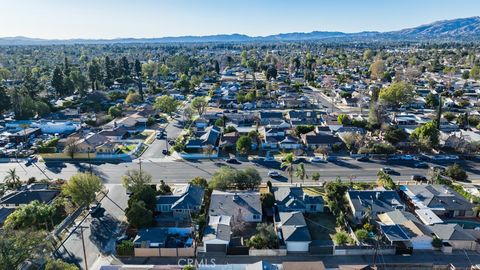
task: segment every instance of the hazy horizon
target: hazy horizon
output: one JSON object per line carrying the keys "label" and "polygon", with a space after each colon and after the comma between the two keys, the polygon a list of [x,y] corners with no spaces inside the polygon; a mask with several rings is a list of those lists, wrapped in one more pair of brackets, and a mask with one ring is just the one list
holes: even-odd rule
{"label": "hazy horizon", "polygon": [[324,31],[352,33],[367,31],[391,31],[418,26],[436,21],[477,16],[480,14],[480,1],[470,0],[415,0],[393,1],[370,0],[360,1],[351,0],[329,1],[300,0],[292,1],[281,1],[267,0],[263,1],[245,0],[240,3],[220,0],[163,0],[159,1],[149,0],[139,0],[134,2],[126,0],[85,0],[77,2],[57,0],[17,0],[5,3],[0,11],[0,23],[5,26],[0,29],[0,37],[24,37],[46,39],[105,39],[128,38],[152,38],[230,34],[242,34],[252,36],[264,36],[282,33]]}

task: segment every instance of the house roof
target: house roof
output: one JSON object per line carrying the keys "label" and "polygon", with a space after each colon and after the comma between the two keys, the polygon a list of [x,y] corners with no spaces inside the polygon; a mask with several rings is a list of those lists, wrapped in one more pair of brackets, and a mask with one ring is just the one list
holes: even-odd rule
{"label": "house roof", "polygon": [[424,224],[429,225],[438,224],[443,223],[443,220],[436,215],[431,209],[427,208],[424,208],[420,209],[416,209],[415,212],[419,218]]}
{"label": "house roof", "polygon": [[282,226],[282,229],[283,237],[285,241],[296,242],[304,242],[311,241],[311,238],[310,233],[307,226]]}
{"label": "house roof", "polygon": [[403,209],[404,207],[399,196],[396,191],[390,190],[379,191],[371,190],[360,191],[354,190],[350,190],[347,194],[354,207],[356,211],[361,211],[367,208],[371,208],[372,212],[388,212],[399,208]]}
{"label": "house roof", "polygon": [[0,207],[0,224],[3,224],[8,216],[16,210],[12,208],[8,208]]}
{"label": "house roof", "polygon": [[260,194],[257,192],[239,192],[233,193],[229,192],[225,192],[214,190],[211,196],[210,206],[209,211],[209,215],[221,215],[236,216],[239,214],[251,213],[253,215],[261,215],[262,209],[260,199]]}
{"label": "house roof", "polygon": [[172,205],[171,210],[179,209],[187,209],[185,210],[193,209],[196,207],[200,207],[203,201],[204,191],[202,187],[194,185],[188,184],[183,188],[171,195],[161,195],[157,196],[157,205],[161,204],[165,204]]}
{"label": "house roof", "polygon": [[331,134],[323,133],[316,133],[313,131],[301,135],[303,142],[308,145],[311,144],[330,144],[341,143],[342,141],[337,137]]}
{"label": "house roof", "polygon": [[399,225],[380,225],[382,231],[385,236],[389,241],[394,242],[403,241],[407,241],[411,239],[408,236]]}
{"label": "house roof", "polygon": [[167,228],[163,228],[153,227],[154,228],[150,228],[142,229],[138,230],[137,234],[133,242],[136,243],[149,242],[154,243],[158,243],[160,247],[164,247],[165,245],[166,239],[168,235],[168,230]]}
{"label": "house roof", "polygon": [[9,194],[5,196],[0,199],[0,204],[27,204],[35,200],[43,203],[47,203],[53,200],[59,193],[59,191],[53,190],[25,190]]}
{"label": "house roof", "polygon": [[203,242],[216,239],[225,241],[229,242],[231,237],[231,228],[230,224],[231,220],[231,216],[223,215],[219,216],[210,216],[208,225],[206,226],[204,231]]}
{"label": "house roof", "polygon": [[278,266],[271,263],[267,261],[263,261],[264,260],[251,264],[246,265],[245,270],[279,270],[280,268]]}
{"label": "house roof", "polygon": [[279,212],[280,222],[282,226],[306,226],[306,222],[303,216],[303,212],[294,211],[296,212]]}
{"label": "house roof", "polygon": [[475,241],[476,239],[471,235],[466,232],[465,231],[460,225],[456,224],[434,224],[431,228],[432,232],[439,238],[445,240],[469,241]]}
{"label": "house roof", "polygon": [[282,262],[283,270],[324,270],[326,269],[322,261],[317,261],[301,262],[297,262],[292,261],[292,262]]}
{"label": "house roof", "polygon": [[277,205],[280,211],[292,211],[301,209],[305,209],[306,204],[324,204],[323,196],[311,196],[306,193],[303,188],[299,187],[275,187],[274,194],[276,199]]}
{"label": "house roof", "polygon": [[410,198],[417,208],[429,208],[433,210],[465,210],[469,211],[473,208],[473,204],[471,203],[462,196],[449,187],[445,185],[404,185],[399,188]]}

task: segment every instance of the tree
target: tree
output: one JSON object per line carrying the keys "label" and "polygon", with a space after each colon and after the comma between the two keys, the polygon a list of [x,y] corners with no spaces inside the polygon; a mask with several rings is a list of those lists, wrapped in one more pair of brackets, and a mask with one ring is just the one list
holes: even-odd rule
{"label": "tree", "polygon": [[441,248],[443,245],[443,240],[435,236],[432,240],[432,246],[435,248]]}
{"label": "tree", "polygon": [[120,107],[116,106],[112,106],[108,109],[108,113],[112,118],[116,118],[119,117],[123,115],[122,110]]}
{"label": "tree", "polygon": [[388,127],[385,131],[384,135],[384,139],[388,142],[392,144],[396,144],[400,142],[404,141],[408,138],[408,134],[402,129],[394,127]]}
{"label": "tree", "polygon": [[257,233],[249,239],[246,241],[246,245],[251,248],[260,249],[269,249],[276,248],[277,244],[277,236],[272,226],[266,223],[259,223],[256,228]]}
{"label": "tree", "polygon": [[445,171],[445,175],[449,177],[455,181],[465,182],[468,178],[468,176],[466,172],[459,164],[455,163],[455,164],[448,166]]}
{"label": "tree", "polygon": [[355,235],[358,240],[358,241],[363,242],[369,238],[368,233],[368,231],[364,229],[359,229],[355,231]]}
{"label": "tree", "polygon": [[384,78],[384,74],[386,70],[385,64],[383,60],[379,59],[377,59],[371,64],[370,69],[371,77],[375,79],[382,79]]}
{"label": "tree", "polygon": [[82,173],[78,173],[70,178],[70,180],[63,185],[62,190],[65,195],[71,197],[74,203],[80,206],[86,206],[95,201],[97,192],[101,191],[102,187],[101,181],[99,177],[93,174]]}
{"label": "tree", "polygon": [[14,230],[6,229],[4,230],[0,230],[0,265],[1,269],[17,269],[21,264],[27,260],[32,260],[40,258],[43,254],[47,254],[49,248],[49,244],[46,240],[46,233],[27,230]]}
{"label": "tree", "polygon": [[470,71],[469,77],[475,80],[479,80],[480,78],[480,67],[478,65],[474,65]]}
{"label": "tree", "polygon": [[79,152],[80,150],[77,145],[77,140],[74,138],[72,137],[68,137],[65,143],[64,151],[63,152],[68,155],[73,159],[75,154]]}
{"label": "tree", "polygon": [[11,99],[9,95],[7,94],[6,89],[2,86],[0,84],[0,114],[4,113],[4,112],[9,110],[11,107]]}
{"label": "tree", "polygon": [[208,104],[205,98],[203,97],[197,97],[192,100],[192,108],[193,108],[198,111],[199,116],[202,116],[205,112]]}
{"label": "tree", "polygon": [[161,179],[159,188],[158,193],[161,195],[170,195],[172,194],[170,186],[165,183],[163,179],[162,181]]}
{"label": "tree", "polygon": [[77,270],[79,269],[76,265],[65,262],[60,259],[52,260],[54,259],[47,259],[46,265],[45,266],[45,270]]}
{"label": "tree", "polygon": [[184,122],[185,121],[187,122],[192,120],[194,113],[194,111],[191,106],[188,106],[184,108],[182,113],[184,118]]}
{"label": "tree", "polygon": [[262,179],[259,173],[256,169],[252,167],[248,167],[242,171],[241,170],[239,176],[235,179],[236,181],[236,185],[239,189],[246,190],[253,190],[257,188],[261,183]]}
{"label": "tree", "polygon": [[53,71],[51,83],[52,86],[55,90],[57,94],[57,96],[63,96],[64,94],[64,79],[63,74],[61,70],[57,65]]}
{"label": "tree", "polygon": [[250,167],[243,170],[237,170],[233,168],[229,167],[223,167],[214,173],[212,178],[208,185],[209,185],[209,188],[219,190],[225,190],[229,189],[234,188],[241,190],[251,190],[255,189],[260,185],[261,181],[261,176],[255,168]]}
{"label": "tree", "polygon": [[206,179],[202,177],[198,177],[198,176],[194,178],[190,181],[191,186],[192,185],[194,185],[199,186],[205,189],[208,187],[208,183]]}
{"label": "tree", "polygon": [[138,229],[150,226],[153,222],[153,212],[146,208],[145,202],[141,201],[137,201],[131,204],[126,211],[126,216],[128,221],[130,225]]}
{"label": "tree", "polygon": [[261,198],[262,207],[265,209],[272,209],[272,208],[275,204],[275,200],[276,202],[274,195],[271,193],[263,193],[262,192],[260,200]]}
{"label": "tree", "polygon": [[394,190],[396,186],[391,177],[386,173],[382,171],[380,171],[377,173],[378,179],[377,178],[377,183],[379,186],[383,186],[385,189]]}
{"label": "tree", "polygon": [[130,169],[121,177],[121,181],[126,190],[130,191],[134,193],[142,187],[148,185],[150,185],[152,181],[152,177],[149,173],[142,171],[134,169]]}
{"label": "tree", "polygon": [[154,107],[162,112],[170,115],[174,112],[175,112],[179,104],[178,103],[174,98],[168,95],[165,95],[158,97],[155,102]]}
{"label": "tree", "polygon": [[145,203],[145,207],[149,210],[153,212],[155,211],[156,207],[156,193],[154,189],[149,185],[145,185],[137,187],[136,186],[135,190],[129,199],[128,202],[129,207],[130,207],[135,203],[141,201]]}
{"label": "tree", "polygon": [[320,174],[319,172],[316,172],[312,173],[312,180],[315,181],[315,182],[320,180]]}
{"label": "tree", "polygon": [[439,104],[439,100],[438,96],[432,93],[429,93],[425,98],[426,105],[430,108],[436,108]]}
{"label": "tree", "polygon": [[368,60],[372,59],[372,58],[374,54],[372,50],[371,49],[367,49],[366,51],[365,49],[363,56],[363,60]]}
{"label": "tree", "polygon": [[335,245],[340,246],[345,245],[350,242],[351,242],[350,237],[346,232],[342,231],[335,233],[333,237],[333,242],[334,240]]}
{"label": "tree", "polygon": [[252,141],[250,137],[246,135],[242,135],[237,141],[236,144],[236,148],[239,153],[243,155],[248,154],[251,149],[252,143]]}
{"label": "tree", "polygon": [[88,76],[91,83],[91,89],[94,90],[98,90],[99,86],[98,87],[98,82],[102,79],[101,70],[101,69],[97,61],[94,59],[88,66]]}
{"label": "tree", "polygon": [[60,206],[58,203],[50,204],[41,203],[36,200],[28,204],[23,205],[18,208],[6,218],[4,225],[4,228],[19,229],[23,229],[34,228],[37,230],[42,229],[51,230],[55,224],[59,222],[58,217],[54,220],[57,210]]}
{"label": "tree", "polygon": [[10,169],[7,171],[7,175],[4,177],[4,181],[8,188],[15,189],[21,186],[21,183],[20,178],[16,173],[16,169]]}
{"label": "tree", "polygon": [[337,118],[337,121],[342,125],[346,125],[350,124],[350,120],[348,116],[349,115],[343,114],[339,114]]}
{"label": "tree", "polygon": [[379,99],[380,103],[384,104],[393,108],[397,108],[403,105],[409,104],[413,100],[414,94],[414,89],[413,85],[403,82],[395,82],[389,86],[380,90]]}
{"label": "tree", "polygon": [[291,153],[289,153],[285,155],[284,160],[281,164],[280,166],[281,168],[285,167],[290,179],[290,182],[293,183],[293,171],[294,155]]}
{"label": "tree", "polygon": [[303,163],[301,163],[297,166],[295,174],[296,176],[297,177],[302,180],[303,183],[305,179],[308,179],[308,175],[307,174]]}
{"label": "tree", "polygon": [[436,125],[437,124],[432,121],[427,123],[426,123],[418,127],[411,133],[410,137],[421,149],[426,150],[430,150],[433,148],[437,147],[439,143],[439,137],[440,133]]}
{"label": "tree", "polygon": [[125,100],[126,105],[127,104],[134,104],[138,103],[142,101],[141,95],[137,93],[132,91],[131,93],[130,91]]}

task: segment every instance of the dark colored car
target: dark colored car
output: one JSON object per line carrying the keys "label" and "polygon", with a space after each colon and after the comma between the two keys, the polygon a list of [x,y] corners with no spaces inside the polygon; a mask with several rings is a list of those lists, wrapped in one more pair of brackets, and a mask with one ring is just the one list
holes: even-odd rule
{"label": "dark colored car", "polygon": [[363,156],[361,157],[360,157],[356,159],[357,161],[366,162],[370,160],[368,156]]}
{"label": "dark colored car", "polygon": [[239,163],[237,159],[233,158],[230,158],[226,160],[226,163],[233,164],[238,164]]}
{"label": "dark colored car", "polygon": [[428,168],[428,164],[424,162],[418,162],[414,164],[414,167],[417,168]]}
{"label": "dark colored car", "polygon": [[168,151],[165,149],[163,150],[162,151],[163,156],[164,155],[168,155]]}
{"label": "dark colored car", "polygon": [[412,175],[411,180],[418,181],[427,181],[427,178],[425,176],[419,175]]}
{"label": "dark colored car", "polygon": [[395,172],[394,170],[388,167],[384,167],[380,170],[387,174],[394,174]]}

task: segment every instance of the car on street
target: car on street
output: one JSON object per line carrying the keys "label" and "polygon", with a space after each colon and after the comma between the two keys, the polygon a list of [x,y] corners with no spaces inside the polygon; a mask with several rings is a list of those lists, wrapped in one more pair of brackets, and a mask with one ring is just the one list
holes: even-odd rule
{"label": "car on street", "polygon": [[328,156],[326,160],[330,162],[332,162],[337,161],[337,157],[335,156]]}
{"label": "car on street", "polygon": [[362,162],[366,162],[370,160],[368,156],[362,156],[360,157],[359,157],[355,160]]}
{"label": "car on street", "polygon": [[275,161],[275,158],[272,156],[267,156],[262,160],[266,162],[271,162]]}
{"label": "car on street", "polygon": [[278,177],[281,175],[276,171],[272,170],[268,172],[268,176],[273,178]]}
{"label": "car on street", "polygon": [[170,140],[168,141],[169,145],[173,146],[174,144],[175,146],[175,141],[174,140]]}
{"label": "car on street", "polygon": [[237,159],[233,158],[228,158],[230,159],[226,159],[226,163],[233,164],[239,164],[239,161]]}
{"label": "car on street", "polygon": [[394,174],[395,172],[394,170],[388,167],[385,167],[381,168],[381,171],[387,174]]}
{"label": "car on street", "polygon": [[99,201],[98,203],[94,203],[89,206],[89,213],[92,214],[96,213],[101,207],[101,203]]}
{"label": "car on street", "polygon": [[161,132],[156,135],[156,139],[162,139],[163,137],[163,132]]}
{"label": "car on street", "polygon": [[302,157],[299,157],[295,159],[294,162],[295,164],[306,163],[308,162],[306,158]]}
{"label": "car on street", "polygon": [[421,175],[412,175],[411,180],[416,181],[427,181],[427,178],[425,176]]}
{"label": "car on street", "polygon": [[434,166],[432,166],[431,169],[435,171],[439,171],[440,173],[444,173],[446,171],[445,167],[436,165]]}
{"label": "car on street", "polygon": [[427,163],[425,162],[418,162],[414,164],[414,167],[417,168],[427,168],[429,167]]}
{"label": "car on street", "polygon": [[316,156],[311,158],[310,157],[310,162],[315,163],[319,163],[324,162],[326,161],[322,158],[318,156]]}
{"label": "car on street", "polygon": [[163,149],[162,152],[163,155],[168,155],[169,152],[167,151],[169,150]]}

